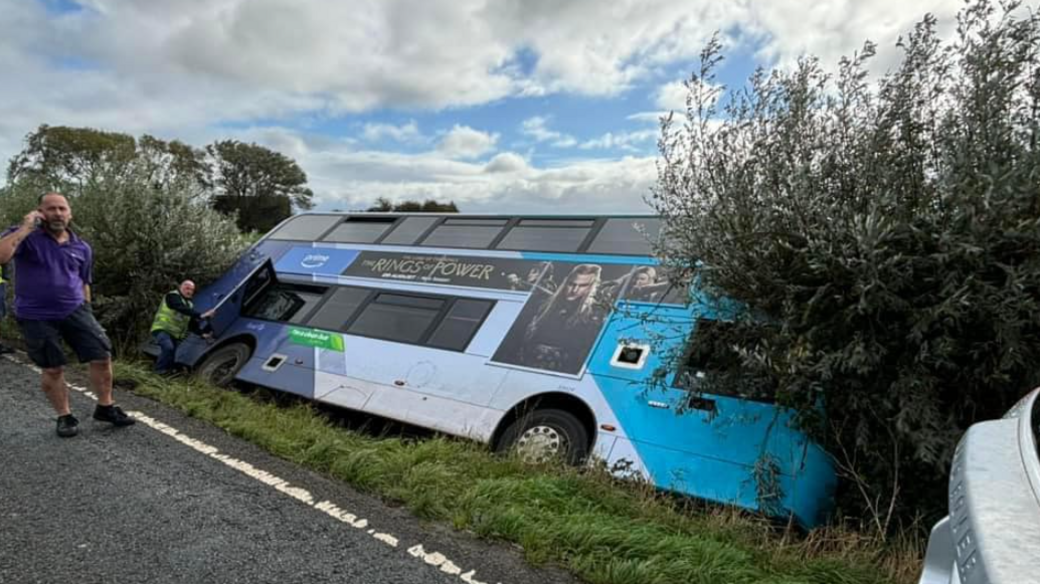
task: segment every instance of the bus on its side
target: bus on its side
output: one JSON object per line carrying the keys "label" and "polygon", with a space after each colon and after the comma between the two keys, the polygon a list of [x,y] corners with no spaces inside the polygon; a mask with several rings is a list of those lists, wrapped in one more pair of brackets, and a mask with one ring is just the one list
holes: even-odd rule
{"label": "bus on its side", "polygon": [[828,456],[794,426],[793,413],[767,401],[699,392],[696,381],[712,373],[712,359],[693,357],[673,368],[674,354],[696,355],[698,333],[724,325],[733,316],[695,292],[672,286],[664,277],[649,243],[659,235],[661,219],[649,216],[489,216],[414,214],[310,214],[292,216],[257,242],[225,275],[195,296],[199,309],[216,308],[213,343],[191,336],[178,347],[177,360],[217,386],[239,380],[490,444],[497,452],[514,450],[531,459],[558,457],[572,463],[598,458],[617,472],[639,475],[662,489],[794,519],[807,528],[822,522],[831,505],[835,474]]}

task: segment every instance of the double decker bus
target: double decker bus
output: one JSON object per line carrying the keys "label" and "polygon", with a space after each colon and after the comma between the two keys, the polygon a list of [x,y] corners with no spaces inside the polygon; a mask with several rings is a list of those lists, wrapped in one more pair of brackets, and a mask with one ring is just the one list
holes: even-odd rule
{"label": "double decker bus", "polygon": [[371,213],[307,213],[288,218],[250,248],[228,272],[195,296],[199,309],[216,308],[211,342],[191,336],[178,347],[177,361],[218,386],[236,380],[490,444],[495,451],[516,451],[528,459],[560,458],[575,465],[594,457],[616,472],[641,477],[661,489],[794,519],[804,527],[818,524],[829,510],[836,475],[828,456],[795,426],[793,413],[761,398],[707,393],[698,383],[721,365],[697,348],[699,334],[732,320],[732,311],[699,293],[668,282],[651,248],[661,229],[661,219],[650,216],[510,216]]}

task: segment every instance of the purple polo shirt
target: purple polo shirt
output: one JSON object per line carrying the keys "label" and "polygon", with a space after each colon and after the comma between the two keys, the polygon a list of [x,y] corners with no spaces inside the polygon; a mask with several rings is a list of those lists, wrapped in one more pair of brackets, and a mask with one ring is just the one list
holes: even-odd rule
{"label": "purple polo shirt", "polygon": [[[85,302],[83,286],[92,282],[92,268],[93,252],[89,245],[69,229],[70,239],[61,245],[41,227],[26,237],[18,246],[14,255],[15,277],[15,314],[17,318],[32,320],[61,320]],[[4,232],[0,237],[6,236],[18,228],[13,227]]]}

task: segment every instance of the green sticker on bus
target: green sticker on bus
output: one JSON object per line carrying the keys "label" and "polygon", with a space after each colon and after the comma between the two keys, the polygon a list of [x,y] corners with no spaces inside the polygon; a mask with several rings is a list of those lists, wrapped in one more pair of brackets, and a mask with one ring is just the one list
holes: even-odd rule
{"label": "green sticker on bus", "polygon": [[311,329],[294,327],[289,329],[289,340],[291,343],[339,352],[344,352],[344,342],[342,336],[332,333]]}

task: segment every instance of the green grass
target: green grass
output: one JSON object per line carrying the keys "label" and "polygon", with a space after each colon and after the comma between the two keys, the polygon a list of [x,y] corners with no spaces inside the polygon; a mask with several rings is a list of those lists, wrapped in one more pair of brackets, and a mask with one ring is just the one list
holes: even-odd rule
{"label": "green grass", "polygon": [[644,485],[619,483],[600,470],[526,465],[514,459],[494,456],[479,444],[439,437],[421,440],[392,437],[379,438],[336,427],[308,405],[280,406],[259,396],[217,389],[185,381],[166,381],[152,375],[143,365],[116,363],[116,379],[135,381],[135,393],[167,404],[254,443],[280,457],[321,472],[406,507],[422,519],[448,522],[486,538],[518,543],[531,563],[556,563],[591,583],[616,584],[695,583],[840,583],[855,584],[909,582],[913,551],[896,558],[885,548],[856,534],[832,529],[798,537],[777,533],[763,522],[735,511],[705,506],[685,510],[678,500],[658,494]]}

